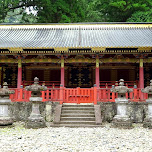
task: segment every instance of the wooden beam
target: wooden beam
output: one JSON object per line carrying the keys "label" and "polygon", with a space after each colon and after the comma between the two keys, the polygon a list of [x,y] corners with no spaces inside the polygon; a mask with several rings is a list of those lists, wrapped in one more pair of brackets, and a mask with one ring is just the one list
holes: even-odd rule
{"label": "wooden beam", "polygon": [[16,59],[0,59],[0,63],[18,63],[18,60]]}
{"label": "wooden beam", "polygon": [[23,59],[23,63],[60,63],[60,59],[50,59],[52,58],[42,59],[33,58],[31,59]]}
{"label": "wooden beam", "polygon": [[126,58],[118,59],[108,58],[104,58],[99,60],[101,61],[99,62],[106,63],[135,63],[139,62],[139,60],[135,58]]}

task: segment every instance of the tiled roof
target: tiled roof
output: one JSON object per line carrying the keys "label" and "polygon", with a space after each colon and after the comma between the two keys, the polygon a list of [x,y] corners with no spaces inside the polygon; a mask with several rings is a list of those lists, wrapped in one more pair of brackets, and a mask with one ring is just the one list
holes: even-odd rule
{"label": "tiled roof", "polygon": [[131,25],[127,24],[123,25],[111,25],[113,24],[108,25],[104,24],[105,25],[81,25],[76,25],[35,25],[32,26],[28,25],[17,25],[19,26],[11,25],[13,26],[7,25],[0,25],[0,48],[22,47],[23,48],[40,48],[44,47],[45,48],[66,47],[70,48],[75,47],[107,47],[105,48],[112,47],[152,47],[152,25]]}

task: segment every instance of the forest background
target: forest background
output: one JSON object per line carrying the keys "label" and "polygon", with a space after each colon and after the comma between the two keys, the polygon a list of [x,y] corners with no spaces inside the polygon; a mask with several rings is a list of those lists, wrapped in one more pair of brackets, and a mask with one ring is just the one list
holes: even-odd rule
{"label": "forest background", "polygon": [[152,0],[0,0],[0,23],[67,23],[88,22],[152,22]]}

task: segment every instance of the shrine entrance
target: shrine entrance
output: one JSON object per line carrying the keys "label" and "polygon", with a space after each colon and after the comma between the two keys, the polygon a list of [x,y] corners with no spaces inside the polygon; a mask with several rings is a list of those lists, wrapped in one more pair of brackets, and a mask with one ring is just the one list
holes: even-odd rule
{"label": "shrine entrance", "polygon": [[83,88],[89,88],[93,87],[95,77],[94,79],[93,74],[94,76],[93,71],[93,67],[89,65],[84,65],[82,66],[81,64],[77,66],[72,66],[71,64],[68,68],[68,79],[67,88],[74,88],[78,87]]}

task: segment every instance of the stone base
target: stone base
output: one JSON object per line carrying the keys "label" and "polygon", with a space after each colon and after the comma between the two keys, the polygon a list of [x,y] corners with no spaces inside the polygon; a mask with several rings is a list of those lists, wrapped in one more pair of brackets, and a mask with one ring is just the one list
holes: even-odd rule
{"label": "stone base", "polygon": [[14,124],[13,123],[13,119],[10,117],[0,117],[0,126],[5,126]]}
{"label": "stone base", "polygon": [[129,129],[133,128],[132,123],[129,117],[127,116],[122,116],[124,117],[117,115],[113,118],[112,125],[111,127],[118,128]]}
{"label": "stone base", "polygon": [[145,118],[145,119],[143,123],[143,127],[146,128],[152,129],[152,117],[150,118]]}
{"label": "stone base", "polygon": [[42,128],[46,127],[46,126],[45,122],[43,118],[39,119],[28,119],[28,122],[26,124],[26,128],[31,128],[35,129]]}

